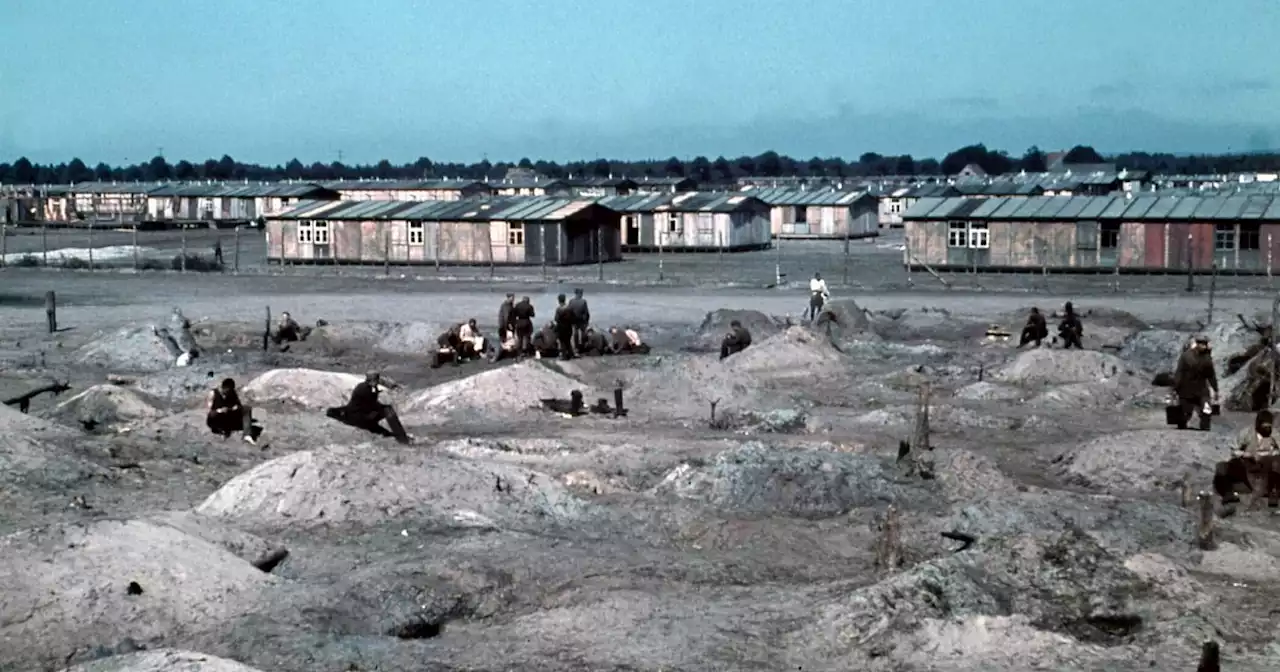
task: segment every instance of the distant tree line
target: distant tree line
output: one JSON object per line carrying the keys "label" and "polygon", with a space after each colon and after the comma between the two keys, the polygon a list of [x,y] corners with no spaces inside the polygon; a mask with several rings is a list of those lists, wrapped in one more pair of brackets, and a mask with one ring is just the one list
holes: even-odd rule
{"label": "distant tree line", "polygon": [[[270,181],[287,179],[317,181],[343,179],[440,179],[449,178],[502,180],[511,168],[519,168],[553,178],[624,176],[636,179],[646,177],[691,177],[702,183],[726,183],[745,176],[854,178],[883,176],[954,175],[970,164],[976,164],[991,176],[1021,171],[1042,172],[1046,169],[1047,153],[1033,146],[1018,157],[977,144],[959,148],[940,159],[864,153],[854,161],[836,157],[799,159],[769,151],[756,156],[681,159],[572,161],[565,163],[525,158],[512,162],[482,160],[476,163],[436,162],[426,157],[398,166],[385,159],[374,164],[349,165],[338,162],[304,164],[296,158],[283,165],[267,166],[239,162],[229,156],[198,162],[182,160],[172,164],[162,155],[132,166],[90,165],[78,158],[59,164],[35,164],[23,157],[11,163],[0,163],[0,184],[60,184],[91,181],[235,180]],[[1280,171],[1280,153],[1184,156],[1162,153],[1126,153],[1105,158],[1089,146],[1076,146],[1067,153],[1066,164],[1114,163],[1120,168],[1146,170],[1164,174],[1212,174],[1238,172]]]}

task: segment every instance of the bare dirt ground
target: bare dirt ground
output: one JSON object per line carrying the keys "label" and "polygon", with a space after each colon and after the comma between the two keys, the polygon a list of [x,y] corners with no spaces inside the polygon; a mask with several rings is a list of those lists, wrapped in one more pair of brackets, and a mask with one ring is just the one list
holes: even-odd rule
{"label": "bare dirt ground", "polygon": [[[1263,507],[1218,522],[1215,550],[1197,548],[1194,512],[1182,507],[1180,481],[1189,472],[1192,490],[1208,489],[1213,466],[1251,417],[1229,412],[1208,433],[1172,431],[1163,425],[1163,392],[1149,384],[1206,315],[1203,295],[1094,292],[863,292],[836,307],[839,325],[792,327],[804,306],[803,291],[586,285],[595,323],[634,325],[654,347],[653,355],[428,369],[426,352],[445,324],[474,316],[491,331],[502,292],[527,293],[544,319],[568,283],[520,280],[467,285],[406,278],[79,273],[10,268],[0,272],[0,393],[7,398],[51,379],[70,380],[71,391],[35,399],[28,414],[0,409],[0,670],[217,670],[1108,670],[1193,669],[1203,640],[1222,642],[1226,670],[1265,670],[1280,664],[1275,603],[1280,591],[1280,522]],[[405,447],[332,422],[322,413],[367,369],[380,369],[400,386],[390,393],[416,442]],[[1085,312],[1086,351],[1019,350],[982,337],[993,322],[1016,331],[1032,303],[1051,311],[1067,299]],[[206,390],[226,375],[236,377],[265,430],[258,446],[208,434],[201,406]],[[626,418],[561,418],[535,408],[538,398],[582,389],[588,399],[609,398],[620,380],[631,412]],[[932,387],[932,479],[907,469],[896,457],[915,422],[913,400],[923,383]],[[176,369],[150,334],[175,306],[192,319],[203,354],[192,367]],[[1269,311],[1269,296],[1220,295],[1212,334],[1219,359],[1251,342],[1230,316]],[[265,306],[326,327],[287,353],[260,351]],[[753,347],[722,362],[710,351],[729,316],[735,310],[757,328]],[[877,551],[890,505],[897,512],[901,547],[895,562]],[[60,333],[43,334],[46,290],[58,291]],[[942,533],[973,536],[968,548]]]}

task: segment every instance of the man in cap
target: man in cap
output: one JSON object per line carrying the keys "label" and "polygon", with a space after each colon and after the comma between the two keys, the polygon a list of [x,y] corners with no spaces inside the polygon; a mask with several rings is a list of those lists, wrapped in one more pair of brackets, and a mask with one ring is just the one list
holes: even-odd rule
{"label": "man in cap", "polygon": [[286,311],[282,313],[272,338],[274,343],[277,345],[305,340],[311,331],[311,327],[302,327],[292,318],[290,313]]}
{"label": "man in cap", "polygon": [[[380,374],[376,372],[368,372],[365,381],[356,385],[346,406],[328,408],[326,415],[331,418],[376,434],[394,436],[397,441],[407,445],[411,440],[401,423],[393,407],[389,404],[382,403],[379,396],[382,390]],[[385,420],[391,432],[382,428],[378,423]]]}
{"label": "man in cap", "polygon": [[557,306],[554,317],[555,333],[559,358],[563,360],[573,359],[574,354],[574,337],[577,324],[577,317],[568,305],[564,294],[558,294],[557,299]]}
{"label": "man in cap", "polygon": [[1026,323],[1021,333],[1019,348],[1023,347],[1029,343],[1034,342],[1036,347],[1040,347],[1042,340],[1048,337],[1048,331],[1046,321],[1044,317],[1040,312],[1037,307],[1032,307]]}
{"label": "man in cap", "polygon": [[1194,344],[1180,355],[1174,372],[1173,393],[1176,397],[1180,408],[1178,428],[1185,429],[1193,414],[1199,414],[1199,428],[1207,431],[1210,427],[1210,405],[1218,394],[1218,382],[1207,335],[1200,334],[1195,337]]}
{"label": "man in cap", "polygon": [[498,337],[499,343],[506,342],[508,333],[512,331],[512,311],[514,307],[515,297],[514,293],[507,293],[505,299],[500,307],[498,315]]}
{"label": "man in cap", "polygon": [[517,348],[522,358],[534,353],[533,342],[535,311],[528,296],[523,296],[519,302],[514,305],[510,314],[511,327],[515,332],[518,344]]}
{"label": "man in cap", "polygon": [[1253,426],[1243,430],[1230,459],[1218,463],[1215,467],[1213,482],[1214,491],[1221,497],[1223,508],[1222,516],[1229,516],[1235,512],[1239,492],[1251,493],[1254,499],[1265,495],[1269,509],[1280,509],[1280,445],[1274,435],[1274,414],[1269,410],[1263,409],[1256,414]]}
{"label": "man in cap", "polygon": [[1075,312],[1072,302],[1066,302],[1064,306],[1064,315],[1059,327],[1059,335],[1063,340],[1063,346],[1065,350],[1074,347],[1078,349],[1083,349],[1082,343],[1083,329],[1082,323],[1079,317]]}
{"label": "man in cap", "polygon": [[573,347],[581,354],[581,349],[585,346],[586,332],[590,323],[590,313],[587,301],[584,299],[582,288],[575,288],[573,298],[568,301],[568,308],[574,318],[573,333]]}

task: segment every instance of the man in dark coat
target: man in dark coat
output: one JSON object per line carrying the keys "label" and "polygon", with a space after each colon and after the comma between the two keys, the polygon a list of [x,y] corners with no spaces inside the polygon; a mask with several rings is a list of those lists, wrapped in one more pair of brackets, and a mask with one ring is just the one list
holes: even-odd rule
{"label": "man in dark coat", "polygon": [[1036,347],[1040,347],[1042,340],[1048,337],[1049,334],[1045,318],[1040,312],[1037,307],[1032,307],[1026,323],[1022,330],[1020,339],[1019,348],[1024,346],[1033,341]]}
{"label": "man in dark coat", "polygon": [[251,409],[241,403],[237,393],[235,381],[231,378],[226,378],[210,394],[208,404],[207,425],[212,432],[226,438],[236,432],[241,432],[244,440],[251,444],[256,443],[253,433]]}
{"label": "man in dark coat", "polygon": [[723,338],[720,355],[720,359],[722,360],[745,349],[751,345],[752,340],[749,332],[737,319],[730,322],[730,332]]}
{"label": "man in dark coat", "polygon": [[514,305],[510,314],[511,327],[515,332],[517,339],[517,350],[522,358],[533,353],[533,345],[534,321],[536,314],[528,296],[523,296],[519,302]]}
{"label": "man in dark coat", "polygon": [[507,334],[512,330],[512,312],[514,307],[515,297],[514,293],[508,293],[499,310],[498,317],[498,341],[501,343],[507,340]]}
{"label": "man in dark coat", "polygon": [[557,297],[557,306],[554,317],[556,340],[560,359],[565,360],[573,358],[575,332],[577,324],[577,318],[573,311],[567,304],[565,295],[560,293]]}
{"label": "man in dark coat", "polygon": [[583,292],[582,288],[575,288],[574,297],[568,301],[568,307],[575,320],[573,327],[573,344],[576,350],[580,350],[584,345],[586,333],[590,323],[590,313],[587,301],[583,297]]}
{"label": "man in dark coat", "polygon": [[1209,430],[1211,420],[1206,408],[1218,394],[1218,382],[1207,335],[1200,335],[1195,338],[1193,346],[1183,351],[1179,358],[1174,373],[1173,392],[1181,409],[1179,416],[1178,429],[1185,429],[1193,414],[1199,414],[1199,427],[1203,430]]}
{"label": "man in dark coat", "polygon": [[1079,317],[1075,312],[1071,302],[1066,302],[1064,309],[1064,315],[1059,327],[1059,335],[1063,340],[1063,345],[1064,349],[1069,349],[1072,347],[1079,349],[1083,349],[1082,343],[1083,329],[1082,323]]}
{"label": "man in dark coat", "polygon": [[[1265,496],[1270,509],[1280,508],[1280,445],[1274,435],[1274,417],[1270,409],[1257,412],[1253,426],[1242,432],[1230,459],[1217,463],[1213,480],[1213,488],[1222,500],[1224,516],[1232,515],[1239,500],[1238,492],[1248,492],[1255,498]],[[1262,487],[1263,492],[1255,492],[1255,485]]]}
{"label": "man in dark coat", "polygon": [[584,342],[579,351],[581,355],[598,356],[606,354],[610,352],[610,344],[603,334],[597,331],[593,327],[588,327],[584,336]]}
{"label": "man in dark coat", "polygon": [[[346,406],[330,408],[325,412],[328,417],[382,436],[390,435],[403,445],[411,442],[392,405],[381,403],[379,396],[382,389],[380,375],[377,371],[366,374],[366,380],[356,385]],[[378,423],[385,420],[391,432],[382,428]]]}
{"label": "man in dark coat", "polygon": [[531,347],[535,354],[538,358],[555,356],[559,354],[559,348],[557,344],[557,334],[554,322],[549,322],[531,338]]}

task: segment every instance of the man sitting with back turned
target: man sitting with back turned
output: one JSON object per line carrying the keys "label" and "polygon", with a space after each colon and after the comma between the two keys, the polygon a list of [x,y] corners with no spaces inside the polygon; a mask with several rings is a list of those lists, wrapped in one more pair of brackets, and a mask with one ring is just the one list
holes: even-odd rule
{"label": "man sitting with back turned", "polygon": [[[390,435],[403,444],[410,444],[410,438],[401,424],[393,407],[380,401],[379,395],[382,390],[380,374],[376,372],[371,372],[366,375],[366,380],[356,385],[346,406],[329,408],[325,414],[332,419],[381,435]],[[387,432],[378,423],[385,420],[391,431]]]}
{"label": "man sitting with back turned", "polygon": [[730,322],[730,331],[723,339],[721,348],[720,357],[721,360],[744,350],[751,345],[752,340],[749,332],[737,319]]}

